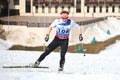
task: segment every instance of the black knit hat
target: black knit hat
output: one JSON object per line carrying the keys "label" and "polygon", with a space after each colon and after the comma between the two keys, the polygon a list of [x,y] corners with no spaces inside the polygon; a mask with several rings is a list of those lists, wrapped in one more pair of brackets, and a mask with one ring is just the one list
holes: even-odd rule
{"label": "black knit hat", "polygon": [[59,14],[65,13],[69,15],[69,12],[67,11],[63,11]]}

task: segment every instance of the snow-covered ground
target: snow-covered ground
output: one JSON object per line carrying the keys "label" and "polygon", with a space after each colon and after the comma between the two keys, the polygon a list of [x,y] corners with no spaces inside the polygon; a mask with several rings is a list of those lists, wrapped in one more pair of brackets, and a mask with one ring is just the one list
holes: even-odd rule
{"label": "snow-covered ground", "polygon": [[[2,68],[3,65],[26,65],[30,63],[34,63],[36,60],[43,52],[37,51],[21,51],[15,50],[17,51],[8,50],[6,50],[14,44],[8,41],[6,41],[0,40],[0,80],[42,80],[120,80],[120,61],[119,63],[120,57],[120,40],[117,40],[116,43],[108,47],[103,51],[97,54],[86,54],[86,56],[82,56],[84,55],[79,53],[78,54],[68,53],[66,55],[66,61],[63,73],[58,73],[57,71],[59,66],[60,54],[55,52],[53,52],[48,56],[45,59],[41,64],[41,66],[47,66],[50,68],[48,69],[43,69],[37,68],[39,69],[33,68],[27,68],[19,69],[11,68],[13,69],[7,68]],[[98,41],[103,41],[111,37],[118,35],[120,35],[120,29],[119,24],[120,26],[120,21],[114,18],[107,18],[109,19],[105,22],[101,22],[97,23],[94,27],[90,28],[87,29],[84,35],[85,38],[84,38],[86,42],[90,42],[93,36],[94,38],[95,36]],[[112,34],[111,35],[107,35],[106,32],[109,29]]]}
{"label": "snow-covered ground", "polygon": [[120,58],[120,41],[116,41],[116,43],[106,48],[106,50],[102,51],[98,54],[86,54],[86,56],[82,56],[84,55],[79,53],[78,54],[68,53],[66,55],[66,61],[63,73],[59,73],[57,72],[59,64],[59,59],[60,59],[59,55],[61,54],[53,52],[48,56],[45,59],[41,64],[41,66],[48,66],[51,68],[47,69],[35,69],[37,68],[31,69],[30,68],[24,69],[6,69],[1,67],[4,65],[25,65],[31,63],[33,63],[39,56],[42,52],[36,51],[16,51],[4,50],[0,50],[0,80],[38,80],[120,80],[120,62],[119,64]]}

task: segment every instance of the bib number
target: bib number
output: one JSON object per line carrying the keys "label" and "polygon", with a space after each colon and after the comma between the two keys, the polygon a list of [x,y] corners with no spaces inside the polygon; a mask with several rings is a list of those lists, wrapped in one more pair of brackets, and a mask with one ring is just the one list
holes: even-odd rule
{"label": "bib number", "polygon": [[68,34],[69,32],[69,30],[67,30],[59,29],[59,32],[63,34]]}

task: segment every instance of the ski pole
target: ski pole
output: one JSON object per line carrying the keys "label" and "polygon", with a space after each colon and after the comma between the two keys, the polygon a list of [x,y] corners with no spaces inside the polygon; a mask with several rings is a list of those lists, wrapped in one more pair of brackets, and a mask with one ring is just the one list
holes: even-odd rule
{"label": "ski pole", "polygon": [[43,44],[43,49],[45,52],[46,47],[45,42]]}
{"label": "ski pole", "polygon": [[83,50],[82,51],[84,55],[85,56],[86,56],[85,53],[86,49],[84,49],[83,42],[81,40],[81,45]]}

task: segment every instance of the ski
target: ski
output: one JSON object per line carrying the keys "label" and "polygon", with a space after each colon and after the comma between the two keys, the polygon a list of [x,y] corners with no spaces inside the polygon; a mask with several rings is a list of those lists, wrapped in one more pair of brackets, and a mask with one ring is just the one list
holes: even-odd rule
{"label": "ski", "polygon": [[46,68],[44,69],[50,68],[45,66],[32,67],[27,65],[25,66],[1,66],[4,68]]}

